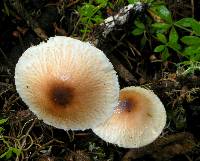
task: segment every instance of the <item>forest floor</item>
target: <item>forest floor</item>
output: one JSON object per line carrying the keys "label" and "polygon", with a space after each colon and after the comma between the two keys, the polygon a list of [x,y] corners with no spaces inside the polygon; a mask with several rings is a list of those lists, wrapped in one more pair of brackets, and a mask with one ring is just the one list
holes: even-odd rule
{"label": "forest floor", "polygon": [[[98,22],[110,16],[117,14],[120,9],[129,3],[122,0],[113,0],[110,5],[106,0],[100,2],[107,4],[100,10],[95,10],[95,18],[89,15],[84,19],[85,10],[83,6],[90,4],[96,5],[93,1],[73,0],[66,1],[60,0],[27,0],[23,1],[2,0],[0,3],[0,160],[4,160],[33,161],[127,161],[135,160],[138,161],[162,161],[166,160],[177,161],[200,161],[200,70],[195,70],[186,75],[181,74],[188,69],[177,66],[177,64],[187,59],[171,50],[169,51],[168,59],[162,58],[161,53],[155,53],[152,47],[158,42],[151,40],[146,44],[141,47],[140,43],[143,37],[131,35],[133,22],[129,20],[125,24],[117,26],[106,37],[102,37],[100,28]],[[64,131],[45,124],[34,115],[23,102],[16,91],[14,81],[14,72],[15,66],[19,58],[27,48],[55,35],[70,36],[86,41],[93,42],[98,39],[97,47],[103,50],[112,63],[119,76],[120,86],[121,88],[129,86],[140,86],[151,89],[156,93],[163,103],[167,112],[167,124],[160,137],[153,143],[144,147],[136,149],[119,148],[118,146],[107,143],[94,134],[92,130],[78,131]],[[186,7],[167,1],[166,6],[170,8],[172,14],[175,19],[187,17],[193,17],[200,20],[196,12],[200,5],[191,3],[196,1],[182,1]],[[147,10],[144,5],[144,9],[139,14],[133,16],[131,20],[136,19],[137,16],[145,18]],[[102,16],[100,20],[98,16]]]}

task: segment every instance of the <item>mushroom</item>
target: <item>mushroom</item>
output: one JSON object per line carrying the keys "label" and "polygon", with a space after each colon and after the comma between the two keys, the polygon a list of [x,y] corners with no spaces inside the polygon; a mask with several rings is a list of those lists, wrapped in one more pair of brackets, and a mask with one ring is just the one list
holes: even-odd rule
{"label": "mushroom", "polygon": [[28,105],[30,110],[35,113],[38,118],[43,120],[47,124],[63,129],[82,130],[94,127],[104,121],[110,116],[111,116],[114,108],[118,104],[119,90],[119,84],[117,75],[108,59],[102,51],[96,48],[89,43],[84,42],[68,37],[60,36],[56,36],[50,38],[47,42],[43,42],[36,46],[33,46],[27,49],[20,58],[15,69],[15,81],[16,89],[24,102]]}
{"label": "mushroom", "polygon": [[106,121],[95,128],[93,130],[96,134],[104,140],[111,143],[116,144],[121,147],[128,148],[138,148],[146,145],[154,141],[161,133],[166,123],[166,112],[164,107],[162,103],[158,97],[151,91],[140,87],[131,86],[125,88],[120,91],[119,102],[114,111],[113,115]]}

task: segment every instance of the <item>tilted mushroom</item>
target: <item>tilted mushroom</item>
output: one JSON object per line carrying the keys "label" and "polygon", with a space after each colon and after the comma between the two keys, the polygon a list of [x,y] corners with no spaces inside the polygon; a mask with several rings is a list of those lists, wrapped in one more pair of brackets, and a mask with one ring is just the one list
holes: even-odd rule
{"label": "tilted mushroom", "polygon": [[164,107],[162,103],[158,97],[151,91],[140,87],[136,87],[132,86],[133,87],[127,87],[121,90],[120,93],[119,102],[114,111],[113,115],[106,121],[95,128],[93,130],[96,134],[104,140],[111,143],[116,144],[121,147],[130,148],[138,148],[146,145],[154,141],[161,133],[166,123],[166,112]]}
{"label": "tilted mushroom", "polygon": [[94,127],[104,121],[110,116],[111,116],[114,108],[117,104],[119,95],[119,88],[118,79],[112,65],[102,51],[96,48],[89,43],[83,42],[72,38],[61,36],[51,37],[47,42],[43,42],[36,46],[33,46],[26,50],[17,63],[15,70],[15,81],[16,89],[22,99],[36,115],[46,123],[55,127],[67,130],[69,129],[76,130],[82,130]]}

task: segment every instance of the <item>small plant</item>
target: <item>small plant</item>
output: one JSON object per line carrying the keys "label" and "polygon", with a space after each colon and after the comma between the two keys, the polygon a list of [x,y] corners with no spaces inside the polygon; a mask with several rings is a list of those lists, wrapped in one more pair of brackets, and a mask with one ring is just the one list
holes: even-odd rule
{"label": "small plant", "polygon": [[96,0],[87,3],[83,3],[85,4],[79,8],[78,11],[80,15],[80,19],[81,25],[82,23],[84,27],[85,28],[80,31],[83,33],[83,40],[85,37],[86,33],[92,32],[91,31],[91,29],[94,25],[99,24],[103,21],[102,10],[103,9],[107,7],[105,6],[111,5],[109,6],[113,5],[107,0]]}
{"label": "small plant", "polygon": [[0,119],[0,136],[1,136],[4,130],[4,128],[2,126],[6,123],[8,119]]}
{"label": "small plant", "polygon": [[[181,59],[181,62],[177,64],[178,68],[186,69],[182,74],[191,74],[200,69],[199,63],[200,59],[200,26],[199,22],[192,18],[184,18],[175,22],[170,12],[163,1],[147,0],[128,0],[128,3],[133,4],[138,2],[147,3],[149,7],[147,10],[146,19],[140,19],[139,17],[134,21],[133,26],[132,35],[140,37],[140,45],[142,50],[148,42],[151,49],[154,48],[154,53],[160,53],[163,61],[167,61],[171,57],[173,57],[173,54],[178,54],[185,59]],[[108,7],[112,8],[114,6],[107,0],[94,0],[84,4],[83,6],[79,7],[78,11],[80,15],[79,22],[83,25],[83,29],[79,31],[83,32],[82,39],[85,39],[87,33],[91,32],[92,28],[96,25],[100,24],[103,20],[104,11]],[[153,39],[154,43],[151,43]]]}
{"label": "small plant", "polygon": [[0,155],[0,159],[6,159],[6,160],[10,159],[13,155],[13,154],[17,154],[15,155],[19,156],[21,152],[21,150],[16,147],[12,147],[9,143],[10,142],[6,141],[3,135],[3,131],[5,130],[3,127],[3,125],[9,120],[7,119],[0,119],[0,139],[6,147],[6,150]]}
{"label": "small plant", "polygon": [[6,159],[6,160],[10,159],[13,155],[14,154],[16,154],[18,157],[20,155],[21,151],[22,150],[15,147],[10,146],[8,142],[4,139],[5,138],[1,136],[0,138],[1,142],[2,140],[3,142],[7,147],[7,150],[2,154],[0,155],[0,159]]}
{"label": "small plant", "polygon": [[178,43],[178,39],[179,37],[174,27],[172,27],[169,34],[169,38],[167,39],[165,35],[161,33],[157,33],[156,37],[158,41],[162,43],[162,45],[158,45],[154,50],[154,52],[161,52],[162,54],[162,60],[166,61],[169,56],[170,56],[169,52],[169,48],[177,52],[178,53],[181,48],[179,44]]}
{"label": "small plant", "polygon": [[[133,36],[142,36],[141,41],[141,45],[143,48],[148,40],[151,45],[151,41],[155,39],[157,46],[154,47],[154,52],[161,53],[162,61],[167,61],[171,55],[171,58],[175,53],[184,57],[183,61],[177,64],[178,67],[184,67],[185,71],[183,73],[184,75],[189,74],[193,74],[196,70],[200,71],[200,62],[199,64],[200,58],[200,23],[193,18],[184,18],[177,21],[173,20],[171,13],[167,8],[163,2],[156,2],[152,0],[150,1],[146,0],[141,2],[149,3],[149,7],[147,17],[145,21],[138,19],[134,22],[134,28],[132,32]],[[133,3],[138,2],[138,0],[129,0],[129,3]]]}

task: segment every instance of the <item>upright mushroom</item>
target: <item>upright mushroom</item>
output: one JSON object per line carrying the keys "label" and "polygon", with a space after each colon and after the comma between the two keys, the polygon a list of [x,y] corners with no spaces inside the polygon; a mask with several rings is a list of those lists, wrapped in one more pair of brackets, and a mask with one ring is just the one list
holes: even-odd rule
{"label": "upright mushroom", "polygon": [[136,87],[132,86],[133,87],[127,87],[121,90],[120,95],[119,102],[114,111],[113,115],[108,120],[101,124],[97,127],[92,130],[104,140],[111,143],[116,144],[121,147],[130,148],[138,148],[146,145],[152,142],[159,136],[163,129],[166,123],[166,112],[164,107],[162,103],[158,97],[151,91],[140,87]]}
{"label": "upright mushroom", "polygon": [[33,46],[27,49],[20,58],[15,69],[15,81],[16,89],[22,99],[36,115],[46,123],[62,129],[82,130],[94,127],[105,120],[112,115],[113,109],[118,103],[119,89],[118,79],[112,65],[102,51],[96,48],[89,43],[83,42],[72,38],[61,36],[51,37],[47,42],[43,42],[36,46]]}

